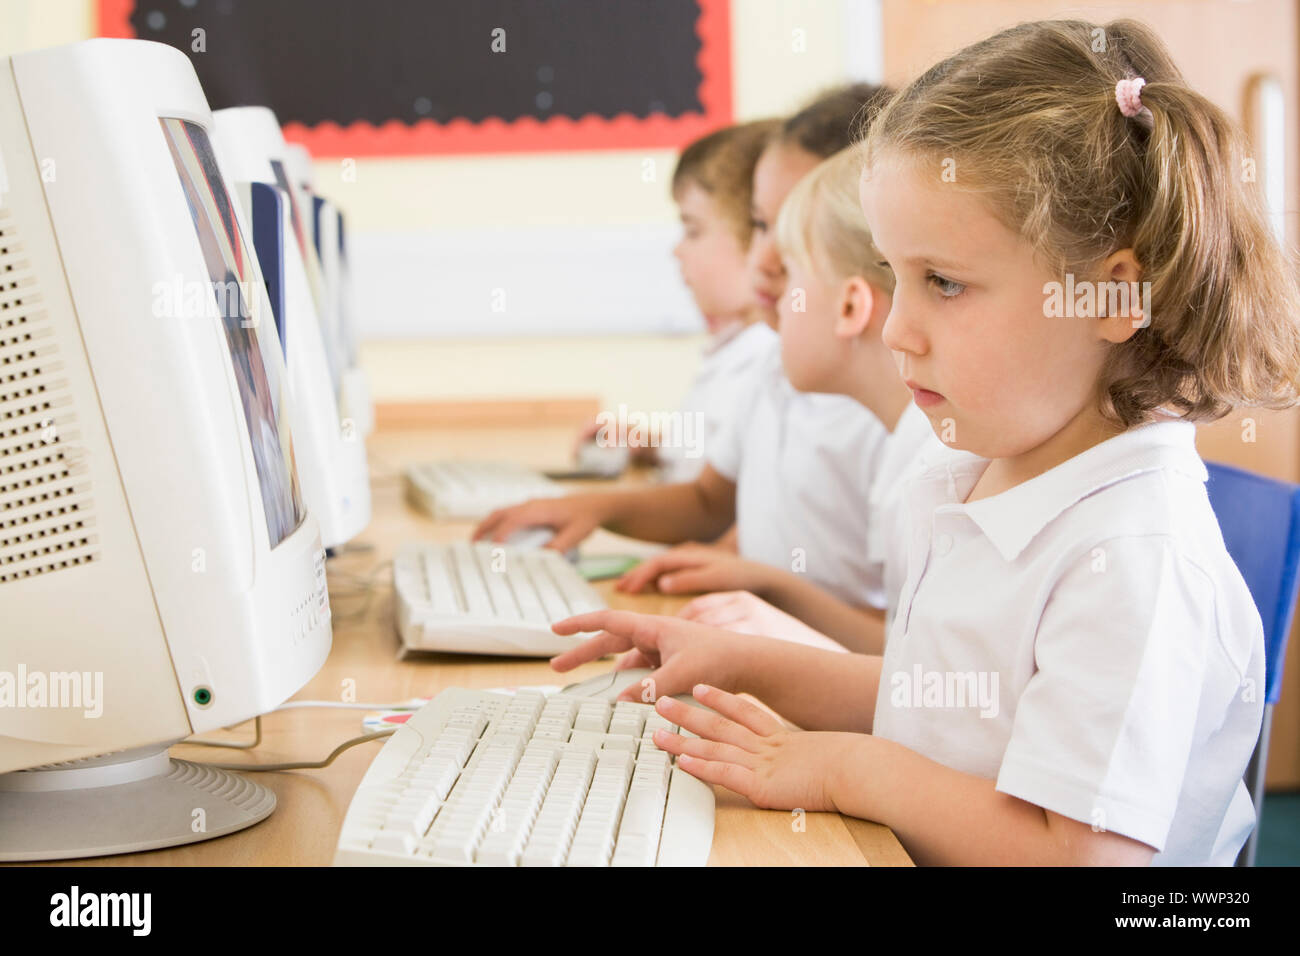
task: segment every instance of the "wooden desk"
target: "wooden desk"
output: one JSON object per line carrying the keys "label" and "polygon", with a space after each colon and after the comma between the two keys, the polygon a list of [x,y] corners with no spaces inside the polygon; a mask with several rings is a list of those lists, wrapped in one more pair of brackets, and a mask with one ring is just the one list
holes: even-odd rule
{"label": "wooden desk", "polygon": [[[369,528],[328,564],[333,614],[333,649],[323,668],[295,698],[305,700],[341,700],[347,681],[355,690],[355,700],[383,702],[433,695],[450,686],[489,688],[533,684],[563,684],[597,675],[612,666],[608,660],[585,665],[570,674],[558,675],[543,661],[432,654],[398,662],[390,565],[395,548],[410,539],[449,540],[468,535],[471,523],[436,523],[405,503],[400,471],[405,462],[436,457],[454,457],[515,460],[558,469],[574,435],[571,428],[490,429],[446,428],[380,433],[370,437],[373,515]],[[279,804],[271,816],[254,827],[226,837],[172,849],[73,862],[77,865],[330,865],[345,812],[363,774],[383,743],[379,741],[349,749],[327,769],[261,774],[255,778],[275,792]],[[719,789],[711,865],[911,865],[911,861],[889,828],[829,813],[807,814],[799,833],[789,812],[759,810],[734,793]],[[362,733],[362,711],[313,708],[276,712],[263,718],[263,743],[245,752],[182,744],[173,749],[174,756],[197,761],[267,763],[323,759],[338,743]],[[656,613],[673,613],[683,598],[620,595],[606,582],[598,585],[613,606]],[[593,551],[627,551],[630,542],[600,531],[584,546]],[[206,737],[251,738],[253,723]]]}

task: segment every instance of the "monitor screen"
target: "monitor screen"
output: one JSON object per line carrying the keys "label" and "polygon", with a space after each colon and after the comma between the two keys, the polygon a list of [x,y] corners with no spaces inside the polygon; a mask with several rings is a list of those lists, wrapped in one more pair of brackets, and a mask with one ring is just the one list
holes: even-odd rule
{"label": "monitor screen", "polygon": [[[271,158],[270,164],[278,187],[285,193],[289,205],[291,226],[303,261],[317,314],[321,321],[325,322],[323,279],[320,273],[319,259],[314,243],[308,241],[304,220],[299,208],[295,191],[290,182],[283,161]],[[331,378],[337,400],[339,390],[339,382],[330,338],[326,333],[325,342],[329,360]],[[327,332],[322,324],[322,333]]]}
{"label": "monitor screen", "polygon": [[253,182],[249,184],[253,242],[279,335],[281,350],[288,365],[289,360],[284,280],[284,254],[283,199],[278,188],[263,182]]}
{"label": "monitor screen", "polygon": [[264,336],[256,316],[257,296],[244,294],[255,282],[250,252],[238,225],[207,134],[201,126],[181,119],[164,117],[159,119],[178,172],[211,281],[231,357],[252,448],[271,547],[275,548],[305,520],[287,417],[286,398],[274,354],[274,335]]}

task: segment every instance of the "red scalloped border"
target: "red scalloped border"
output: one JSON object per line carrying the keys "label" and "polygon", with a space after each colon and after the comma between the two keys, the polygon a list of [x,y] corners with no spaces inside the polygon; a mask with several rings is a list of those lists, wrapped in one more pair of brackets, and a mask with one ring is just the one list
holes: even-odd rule
{"label": "red scalloped border", "polygon": [[[477,123],[460,118],[443,125],[427,119],[409,125],[394,119],[378,126],[361,120],[344,126],[329,121],[310,127],[297,122],[284,125],[285,139],[305,145],[315,157],[407,156],[441,154],[500,153],[652,148],[675,148],[733,121],[730,19],[730,0],[697,0],[701,12],[696,28],[702,44],[697,60],[702,77],[699,94],[703,110],[678,117],[654,116],[642,119],[624,113],[612,118],[589,115],[577,120],[558,115],[542,121],[528,116],[509,122],[493,117]],[[130,38],[135,36],[129,18],[136,0],[98,0],[99,36]]]}

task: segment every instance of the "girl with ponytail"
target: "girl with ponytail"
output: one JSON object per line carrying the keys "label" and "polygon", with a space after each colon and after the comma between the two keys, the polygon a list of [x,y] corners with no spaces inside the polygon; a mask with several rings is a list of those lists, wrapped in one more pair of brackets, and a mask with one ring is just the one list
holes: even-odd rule
{"label": "girl with ponytail", "polygon": [[[1195,448],[1194,426],[1242,405],[1284,407],[1296,403],[1300,363],[1300,298],[1293,264],[1270,232],[1243,138],[1226,114],[1188,86],[1159,39],[1141,23],[1060,20],[1021,24],[956,53],[898,92],[875,119],[862,146],[861,205],[883,267],[892,271],[895,289],[882,337],[936,434],[948,445],[902,493],[895,560],[907,569],[882,656],[852,655],[734,635],[688,623],[609,611],[577,618],[556,629],[606,631],[561,663],[632,645],[653,663],[656,694],[694,693],[715,715],[662,698],[659,712],[699,738],[659,732],[655,740],[689,771],[769,807],[837,810],[888,824],[918,862],[990,864],[1232,864],[1256,821],[1242,778],[1261,726],[1264,649],[1259,614],[1226,548],[1205,491],[1206,469]],[[803,730],[794,731],[738,694],[751,692]]]}

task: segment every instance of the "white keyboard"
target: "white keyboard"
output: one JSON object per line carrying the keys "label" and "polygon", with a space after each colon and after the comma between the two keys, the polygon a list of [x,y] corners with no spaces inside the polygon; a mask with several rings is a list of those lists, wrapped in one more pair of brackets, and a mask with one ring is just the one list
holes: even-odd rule
{"label": "white keyboard", "polygon": [[606,607],[606,602],[560,553],[547,549],[519,549],[495,543],[462,541],[450,543],[418,543],[403,548],[394,559],[397,627],[405,649],[502,655],[552,656],[575,646],[592,635],[557,636],[549,628],[554,621]]}
{"label": "white keyboard", "polygon": [[714,827],[714,798],[711,788],[676,767],[673,757],[653,744],[653,730],[673,727],[649,705],[520,690],[515,696],[450,688],[428,703],[387,740],[361,782],[345,816],[334,865],[679,866],[706,864]]}
{"label": "white keyboard", "polygon": [[531,470],[515,464],[498,462],[468,462],[451,460],[411,464],[405,471],[407,498],[418,508],[439,519],[479,519],[497,509],[517,504],[532,498],[560,496],[566,492],[562,486]]}

